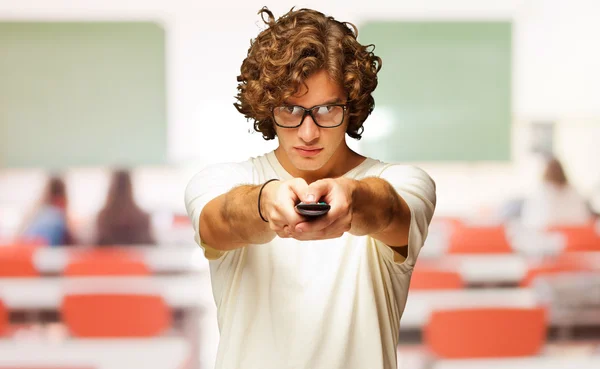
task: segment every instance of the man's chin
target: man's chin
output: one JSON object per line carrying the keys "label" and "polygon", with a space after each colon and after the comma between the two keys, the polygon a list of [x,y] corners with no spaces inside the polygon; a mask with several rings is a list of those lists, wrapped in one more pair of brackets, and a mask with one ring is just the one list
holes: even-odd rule
{"label": "man's chin", "polygon": [[316,160],[306,159],[308,158],[297,158],[297,159],[293,161],[293,164],[296,168],[297,169],[301,171],[308,172],[319,170],[323,165],[320,161]]}

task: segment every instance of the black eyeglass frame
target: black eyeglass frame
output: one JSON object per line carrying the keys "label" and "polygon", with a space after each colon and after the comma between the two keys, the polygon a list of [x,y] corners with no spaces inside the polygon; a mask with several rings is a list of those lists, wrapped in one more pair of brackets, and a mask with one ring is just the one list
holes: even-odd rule
{"label": "black eyeglass frame", "polygon": [[[348,108],[347,104],[325,104],[321,105],[316,105],[310,108],[305,108],[301,106],[295,105],[284,105],[275,107],[271,109],[272,117],[273,121],[278,127],[285,128],[296,128],[300,127],[303,123],[307,115],[310,115],[313,121],[318,127],[323,128],[335,128],[340,126],[343,124],[346,114],[347,108]],[[324,126],[320,125],[315,117],[312,112],[314,109],[324,107],[331,107],[333,106],[342,107],[343,109],[341,122],[334,126]],[[284,107],[296,107],[304,110],[300,123],[295,126],[284,126],[278,123],[275,117],[275,109]]]}

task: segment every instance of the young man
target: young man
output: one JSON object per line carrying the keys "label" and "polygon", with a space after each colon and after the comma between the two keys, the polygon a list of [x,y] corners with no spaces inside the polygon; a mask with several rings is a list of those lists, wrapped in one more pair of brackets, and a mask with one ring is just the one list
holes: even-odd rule
{"label": "young man", "polygon": [[[412,269],[425,239],[435,206],[435,184],[426,173],[415,167],[384,163],[355,153],[346,144],[345,135],[359,139],[363,123],[375,105],[371,94],[376,87],[381,61],[370,49],[357,43],[355,26],[339,22],[316,11],[304,9],[290,12],[276,21],[266,8],[259,12],[268,26],[253,42],[242,65],[236,106],[268,140],[277,137],[279,145],[275,151],[244,162],[209,166],[193,177],[186,190],[186,207],[196,229],[196,239],[210,261],[213,291],[218,310],[218,321],[221,334],[215,369],[261,368],[352,369],[396,368],[396,351],[400,319],[405,305]],[[332,206],[328,214],[315,218],[304,217],[295,211],[298,202],[312,203],[322,200]]]}

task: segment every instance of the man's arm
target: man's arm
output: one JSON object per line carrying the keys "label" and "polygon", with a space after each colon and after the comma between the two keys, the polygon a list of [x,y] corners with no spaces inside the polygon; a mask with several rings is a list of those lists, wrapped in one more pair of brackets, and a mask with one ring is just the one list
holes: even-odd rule
{"label": "man's arm", "polygon": [[252,244],[260,244],[269,242],[275,237],[275,233],[270,229],[269,224],[263,221],[258,214],[258,197],[260,186],[243,185],[235,188],[224,194],[217,197],[206,204],[201,213],[199,221],[199,227],[202,237],[202,242],[213,249],[224,251],[240,248]]}
{"label": "man's arm", "polygon": [[350,233],[358,235],[370,235],[387,245],[400,247],[408,245],[408,235],[411,218],[410,209],[406,203],[402,198],[388,182],[382,179],[373,177],[354,182],[354,188],[352,192],[353,213],[352,222]]}
{"label": "man's arm", "polygon": [[[405,259],[393,259],[399,262],[410,258],[409,266],[413,264],[427,236],[429,224],[433,216],[437,202],[435,181],[426,173],[418,167],[403,165],[389,165],[375,178],[367,178],[359,182],[356,191],[357,202],[355,206],[357,225],[363,225],[369,235],[392,249]],[[378,211],[378,206],[382,215],[379,219],[371,212]],[[374,219],[373,224],[369,227],[370,219]],[[388,214],[387,220],[383,215]]]}
{"label": "man's arm", "polygon": [[311,184],[310,189],[316,199],[322,198],[333,206],[328,214],[316,220],[306,222],[296,227],[294,236],[299,239],[323,239],[336,237],[340,230],[359,236],[370,235],[390,246],[405,246],[408,242],[408,233],[410,222],[410,211],[407,205],[387,181],[376,177],[357,180],[341,177],[340,178],[320,180]]}
{"label": "man's arm", "polygon": [[308,186],[303,179],[296,178],[288,181],[281,181],[270,182],[265,185],[262,192],[260,202],[260,212],[269,222],[263,221],[258,212],[258,201],[261,185],[257,186],[246,185],[237,187],[207,203],[200,214],[199,223],[202,241],[206,245],[217,250],[224,251],[240,248],[252,244],[262,244],[270,242],[277,235],[283,238],[291,237],[290,228],[305,219],[294,211],[294,206],[299,198],[297,194],[305,192]]}
{"label": "man's arm", "polygon": [[[426,173],[417,168],[407,166],[391,165],[378,177],[371,177],[360,180],[341,178],[319,180],[310,185],[309,192],[329,203],[332,207],[328,214],[318,219],[297,225],[293,237],[301,239],[324,239],[339,236],[340,231],[362,236],[369,235],[390,247],[402,256],[408,256],[409,234],[414,237],[415,246],[421,247],[427,232],[427,228],[433,214],[436,202],[435,183]],[[412,234],[411,224],[418,228]]]}

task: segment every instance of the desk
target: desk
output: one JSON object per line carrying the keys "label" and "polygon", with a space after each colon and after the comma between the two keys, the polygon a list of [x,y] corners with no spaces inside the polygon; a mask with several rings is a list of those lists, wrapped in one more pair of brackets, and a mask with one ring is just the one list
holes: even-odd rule
{"label": "desk", "polygon": [[400,323],[401,330],[416,329],[421,329],[427,322],[432,311],[439,310],[457,308],[506,307],[529,308],[537,305],[536,297],[532,289],[525,288],[502,288],[498,289],[478,289],[435,291],[410,291],[408,297],[407,304]]}
{"label": "desk", "polygon": [[518,284],[526,274],[528,269],[528,262],[526,258],[515,254],[503,255],[457,255],[447,256],[441,259],[444,265],[453,266],[452,269],[458,271],[463,279],[468,284],[495,283]]}
{"label": "desk", "polygon": [[[208,264],[202,253],[202,251],[197,245],[191,244],[188,246],[139,246],[123,247],[122,250],[131,250],[141,255],[143,261],[153,273],[195,272],[208,271]],[[60,274],[66,267],[75,248],[69,247],[42,247],[35,252],[34,257],[34,263],[39,271],[43,274]]]}
{"label": "desk", "polygon": [[68,339],[62,342],[52,342],[32,340],[23,340],[17,341],[4,339],[0,339],[0,367],[15,367],[20,368],[28,366],[35,367],[83,367],[97,369],[130,369],[134,368],[155,369],[176,369],[181,367],[190,350],[189,344],[182,338],[169,337],[167,338],[137,339]]}
{"label": "desk", "polygon": [[0,298],[8,309],[39,310],[52,310],[59,309],[63,298],[68,293],[94,293],[110,292],[121,293],[151,293],[161,295],[169,306],[176,308],[191,308],[214,302],[210,301],[212,294],[208,291],[199,290],[206,284],[205,280],[208,276],[194,275],[177,276],[123,277],[54,277],[32,278],[0,278]]}
{"label": "desk", "polygon": [[435,363],[432,367],[434,369],[479,369],[483,368],[488,369],[595,369],[600,368],[600,356],[545,356],[522,358],[483,359],[442,360]]}
{"label": "desk", "polygon": [[[421,266],[425,268],[432,267],[446,270],[457,271],[467,284],[510,284],[517,285],[525,276],[529,268],[535,266],[547,258],[527,256],[515,253],[513,254],[471,255],[448,255],[434,259],[422,259],[417,261],[416,270]],[[590,266],[600,270],[600,252],[581,252],[573,256],[579,258]]]}

